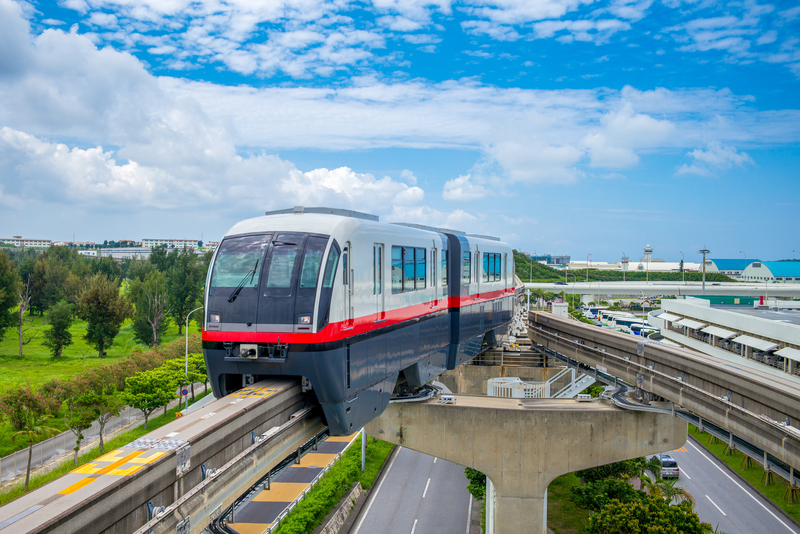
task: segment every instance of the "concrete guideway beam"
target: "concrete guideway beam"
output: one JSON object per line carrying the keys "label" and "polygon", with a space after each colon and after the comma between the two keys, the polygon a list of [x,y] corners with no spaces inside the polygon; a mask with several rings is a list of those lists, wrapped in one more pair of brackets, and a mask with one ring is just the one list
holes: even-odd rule
{"label": "concrete guideway beam", "polygon": [[[798,391],[772,381],[763,383],[750,379],[728,366],[716,364],[703,354],[696,360],[689,358],[688,350],[656,345],[644,345],[642,354],[637,354],[637,339],[629,335],[601,329],[573,321],[568,321],[549,315],[538,314],[532,321],[528,336],[535,342],[593,367],[603,367],[610,374],[675,403],[685,409],[743,438],[796,469],[800,469],[800,437],[759,416],[764,414],[780,422],[788,416],[796,421],[800,414],[798,407]],[[732,392],[731,401],[727,400],[727,391]],[[585,340],[584,344],[576,343],[576,339]]]}
{"label": "concrete guideway beam", "polygon": [[679,448],[687,441],[687,423],[671,415],[621,410],[606,402],[581,403],[566,399],[507,399],[461,395],[456,397],[456,404],[440,404],[436,402],[390,404],[382,415],[367,425],[367,433],[383,440],[481,471],[493,482],[497,493],[495,530],[497,534],[546,533],[546,490],[551,481],[560,475],[583,469]]}

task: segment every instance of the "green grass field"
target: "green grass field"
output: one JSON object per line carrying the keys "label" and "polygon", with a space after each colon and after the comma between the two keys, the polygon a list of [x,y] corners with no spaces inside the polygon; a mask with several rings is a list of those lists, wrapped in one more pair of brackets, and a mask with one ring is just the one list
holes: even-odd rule
{"label": "green grass field", "polygon": [[718,458],[751,484],[776,505],[796,520],[800,522],[800,503],[788,504],[785,496],[786,490],[786,481],[775,474],[774,481],[770,486],[765,486],[761,479],[764,471],[762,465],[754,462],[751,468],[741,467],[743,454],[737,451],[734,456],[724,455],[726,446],[723,442],[709,443],[709,434],[699,432],[696,426],[689,424],[689,433],[702,444]]}

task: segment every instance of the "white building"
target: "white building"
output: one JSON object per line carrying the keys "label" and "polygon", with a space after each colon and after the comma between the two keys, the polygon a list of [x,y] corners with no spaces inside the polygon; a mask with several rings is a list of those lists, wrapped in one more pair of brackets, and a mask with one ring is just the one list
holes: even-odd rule
{"label": "white building", "polygon": [[20,236],[14,236],[11,238],[0,238],[0,243],[12,245],[16,247],[27,248],[48,248],[53,245],[52,240],[23,238]]}
{"label": "white building", "polygon": [[[662,260],[652,260],[648,263],[645,261],[628,260],[626,271],[629,272],[633,271],[638,272],[680,272],[680,262],[666,262]],[[577,271],[589,269],[620,271],[624,270],[622,261],[613,263],[605,262],[597,262],[593,261],[589,262],[584,260],[570,262],[569,267],[570,271]],[[684,269],[687,272],[698,272],[701,268],[701,263],[685,262]]]}
{"label": "white building", "polygon": [[800,313],[791,301],[774,301],[775,306],[786,306],[785,310],[775,311],[742,306],[712,305],[705,299],[686,297],[685,299],[661,300],[662,308],[649,313],[648,322],[659,329],[665,338],[713,357],[725,360],[735,364],[763,369],[767,366],[774,368],[781,373],[799,374],[798,365],[800,358]]}
{"label": "white building", "polygon": [[98,252],[95,250],[78,250],[78,254],[83,256],[96,257],[98,256]]}
{"label": "white building", "polygon": [[178,239],[142,239],[142,247],[146,247],[153,248],[157,247],[176,248],[180,249],[187,248],[200,248],[200,240]]}
{"label": "white building", "polygon": [[120,260],[129,258],[132,259],[148,259],[151,253],[151,248],[145,247],[127,247],[123,248],[100,248],[100,257],[110,257],[116,260]]}

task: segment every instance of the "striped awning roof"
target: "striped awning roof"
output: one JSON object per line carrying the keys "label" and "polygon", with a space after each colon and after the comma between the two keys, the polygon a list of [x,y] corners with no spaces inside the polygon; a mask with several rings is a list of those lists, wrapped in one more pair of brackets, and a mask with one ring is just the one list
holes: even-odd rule
{"label": "striped awning roof", "polygon": [[713,326],[707,326],[700,331],[718,337],[722,339],[729,339],[737,335],[737,332],[727,330],[719,327]]}
{"label": "striped awning roof", "polygon": [[778,344],[773,342],[745,335],[743,335],[733,339],[734,342],[748,346],[756,349],[762,351],[767,351],[772,350],[778,347]]}
{"label": "striped awning roof", "polygon": [[676,322],[675,324],[688,327],[696,330],[706,326],[706,323],[704,323],[690,319],[684,319]]}

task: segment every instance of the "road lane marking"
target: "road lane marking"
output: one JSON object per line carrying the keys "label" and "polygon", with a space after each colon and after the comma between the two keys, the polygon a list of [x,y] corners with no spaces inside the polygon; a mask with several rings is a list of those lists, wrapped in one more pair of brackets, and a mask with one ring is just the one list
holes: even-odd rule
{"label": "road lane marking", "polygon": [[471,518],[472,498],[471,494],[470,493],[469,500],[466,530],[466,534],[469,534],[470,528]]}
{"label": "road lane marking", "polygon": [[382,478],[380,483],[376,489],[376,490],[360,521],[353,534],[358,534],[359,530],[363,523],[370,510],[372,505],[375,501],[379,492],[393,465],[395,460],[399,455],[403,448],[400,447],[388,467]]}
{"label": "road lane marking", "polygon": [[435,464],[437,460],[437,459],[435,456],[434,459],[433,463]]}
{"label": "road lane marking", "polygon": [[411,532],[411,534],[414,534],[417,525],[418,519],[415,519]]}
{"label": "road lane marking", "polygon": [[422,498],[424,499],[426,497],[427,491],[431,480],[432,479],[428,478],[423,494]]}
{"label": "road lane marking", "polygon": [[680,448],[673,451],[674,452],[688,452],[688,449],[684,446]]}
{"label": "road lane marking", "polygon": [[723,516],[726,516],[725,512],[715,503],[714,502],[708,495],[705,495],[708,500],[714,505]]}
{"label": "road lane marking", "polygon": [[685,469],[681,467],[679,470],[681,475],[686,477],[687,479],[691,480],[691,477],[686,473]]}
{"label": "road lane marking", "polygon": [[721,472],[747,495],[757,503],[774,518],[788,530],[793,533],[797,534],[796,531],[791,528],[749,492],[744,488],[726,472],[714,462],[707,457],[703,452],[691,443],[689,443],[697,452]]}

